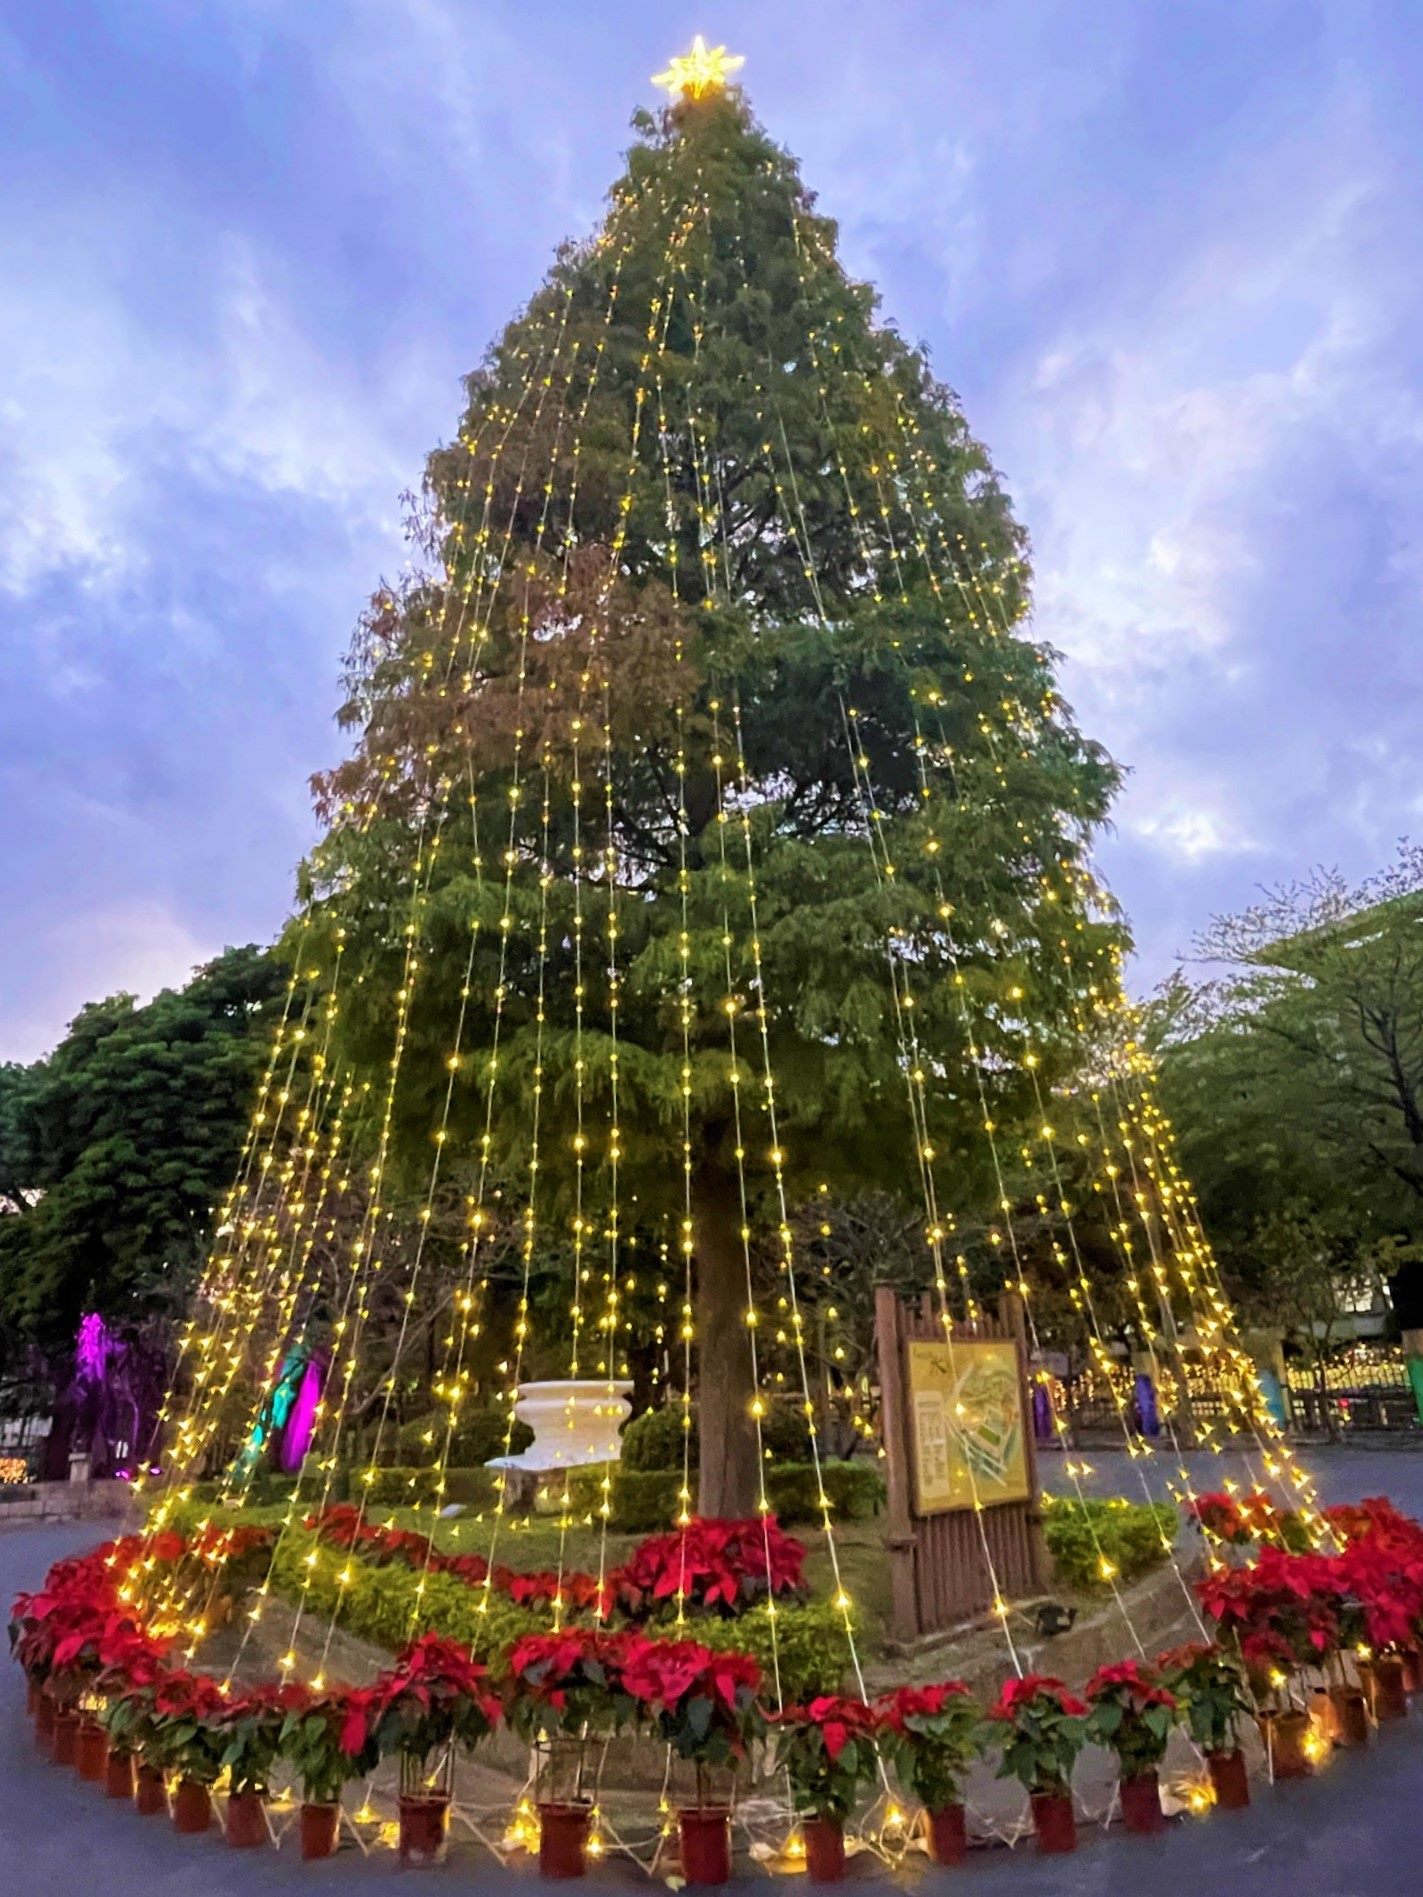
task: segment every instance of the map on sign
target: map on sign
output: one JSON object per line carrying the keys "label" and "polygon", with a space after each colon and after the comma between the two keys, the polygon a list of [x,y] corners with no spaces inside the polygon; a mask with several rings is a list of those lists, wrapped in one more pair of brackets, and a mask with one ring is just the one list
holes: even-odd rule
{"label": "map on sign", "polygon": [[1006,1339],[910,1343],[907,1347],[907,1377],[915,1472],[915,1509],[920,1515],[945,1511],[1025,1499],[1029,1491],[1023,1399],[1016,1344]]}

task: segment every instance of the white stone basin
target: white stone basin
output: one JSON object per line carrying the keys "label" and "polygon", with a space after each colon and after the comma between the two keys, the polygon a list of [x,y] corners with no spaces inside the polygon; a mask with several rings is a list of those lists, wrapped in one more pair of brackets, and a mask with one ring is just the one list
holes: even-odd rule
{"label": "white stone basin", "polygon": [[518,1385],[513,1413],[534,1431],[534,1441],[519,1455],[490,1458],[487,1467],[538,1472],[620,1460],[620,1428],[631,1412],[632,1381],[600,1379],[533,1381]]}

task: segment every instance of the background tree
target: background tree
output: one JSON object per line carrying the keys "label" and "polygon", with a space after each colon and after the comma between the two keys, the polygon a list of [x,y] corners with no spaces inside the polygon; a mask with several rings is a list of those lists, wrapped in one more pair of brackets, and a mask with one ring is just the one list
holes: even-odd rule
{"label": "background tree", "polygon": [[179,990],[165,990],[144,1006],[126,994],[85,1006],[54,1053],[30,1066],[6,1069],[0,1087],[0,1185],[12,1210],[0,1217],[0,1324],[17,1359],[38,1351],[61,1388],[67,1381],[80,1316],[95,1311],[136,1340],[150,1317],[171,1317],[184,1303],[211,1236],[210,1217],[236,1172],[253,1094],[285,983],[283,967],[261,949],[229,949]]}
{"label": "background tree", "polygon": [[[1248,1282],[1249,1255],[1262,1221],[1295,1218],[1302,1210],[1332,1225],[1347,1221],[1361,1249],[1393,1235],[1409,1249],[1423,1234],[1423,851],[1405,845],[1392,868],[1356,887],[1326,870],[1275,892],[1242,914],[1218,918],[1198,941],[1199,960],[1222,970],[1195,984],[1178,975],[1152,1010],[1152,1030],[1160,1048],[1163,1101],[1176,1127],[1184,1167],[1200,1195],[1206,1224],[1227,1259],[1238,1257]],[[1423,1280],[1415,1264],[1401,1261],[1389,1280],[1396,1311],[1405,1328],[1423,1323]]]}

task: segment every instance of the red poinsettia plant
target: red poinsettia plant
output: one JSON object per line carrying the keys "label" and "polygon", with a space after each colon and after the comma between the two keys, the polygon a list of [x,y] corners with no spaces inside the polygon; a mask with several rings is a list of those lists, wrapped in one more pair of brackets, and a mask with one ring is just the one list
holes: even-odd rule
{"label": "red poinsettia plant", "polygon": [[446,1574],[468,1586],[487,1588],[524,1607],[552,1606],[555,1602],[574,1612],[592,1609],[600,1618],[606,1618],[614,1599],[613,1578],[601,1586],[591,1575],[577,1571],[520,1572],[500,1563],[491,1564],[481,1553],[446,1553],[435,1547],[429,1538],[409,1530],[369,1523],[355,1504],[335,1503],[306,1518],[306,1525],[328,1544],[380,1566],[402,1565],[421,1572]]}
{"label": "red poinsettia plant", "polygon": [[1089,1740],[1116,1754],[1122,1779],[1130,1779],[1155,1769],[1164,1758],[1178,1713],[1178,1700],[1152,1667],[1138,1661],[1128,1660],[1100,1667],[1086,1684],[1085,1697],[1090,1707],[1086,1730]]}
{"label": "red poinsettia plant", "polygon": [[100,1723],[106,1728],[112,1750],[135,1755],[146,1762],[157,1763],[156,1757],[149,1757],[154,1715],[154,1698],[162,1669],[156,1662],[152,1667],[135,1673],[122,1685],[115,1682],[113,1690],[105,1700],[99,1714]]}
{"label": "red poinsettia plant", "polygon": [[1160,1678],[1182,1707],[1189,1735],[1204,1752],[1226,1755],[1238,1751],[1240,1724],[1254,1709],[1240,1661],[1216,1643],[1194,1642],[1162,1653],[1157,1662]]}
{"label": "red poinsettia plant", "polygon": [[879,1722],[874,1708],[855,1698],[826,1695],[811,1700],[807,1705],[789,1707],[770,1717],[777,1732],[776,1768],[787,1772],[796,1812],[817,1819],[843,1820],[852,1810],[861,1785],[877,1773]]}
{"label": "red poinsettia plant", "polygon": [[1246,1547],[1256,1543],[1274,1542],[1298,1552],[1309,1546],[1308,1532],[1300,1517],[1292,1511],[1283,1510],[1265,1490],[1255,1488],[1238,1495],[1222,1492],[1208,1493],[1193,1497],[1187,1510],[1209,1541],[1235,1547]]}
{"label": "red poinsettia plant", "polygon": [[635,1718],[638,1706],[624,1685],[623,1670],[633,1635],[574,1627],[556,1633],[527,1635],[515,1642],[509,1654],[508,1667],[512,1697],[509,1702],[510,1724],[528,1740],[557,1735],[606,1734],[620,1730]]}
{"label": "red poinsettia plant", "polygon": [[1347,1634],[1341,1624],[1340,1608],[1349,1598],[1342,1589],[1340,1572],[1330,1557],[1297,1555],[1266,1546],[1248,1566],[1209,1573],[1196,1583],[1196,1591],[1208,1615],[1238,1642],[1243,1658],[1254,1667],[1321,1665],[1330,1653],[1337,1651]]}
{"label": "red poinsettia plant", "polygon": [[980,1755],[985,1740],[981,1710],[962,1682],[945,1682],[926,1686],[904,1686],[874,1702],[883,1750],[887,1752],[905,1789],[932,1813],[962,1802],[963,1781],[974,1759]]}
{"label": "red poinsettia plant", "polygon": [[403,1650],[393,1669],[378,1680],[371,1715],[375,1741],[382,1755],[397,1754],[404,1760],[426,1767],[433,1756],[454,1743],[471,1749],[485,1739],[499,1722],[503,1709],[486,1667],[472,1658],[465,1646],[435,1633],[428,1633]]}
{"label": "red poinsettia plant", "polygon": [[655,1641],[643,1639],[630,1642],[624,1655],[622,1686],[662,1738],[680,1757],[697,1765],[700,1790],[702,1768],[733,1766],[745,1757],[750,1741],[765,1727],[757,1699],[761,1672],[753,1656],[732,1652],[715,1652],[695,1641]]}
{"label": "red poinsettia plant", "polygon": [[226,1740],[219,1724],[227,1701],[216,1680],[180,1669],[168,1669],[154,1684],[147,1719],[147,1728],[143,1748],[145,1762],[197,1784],[211,1786],[221,1774]]}
{"label": "red poinsettia plant", "polygon": [[1016,1778],[1030,1794],[1067,1795],[1074,1766],[1086,1741],[1089,1707],[1057,1678],[1031,1673],[1005,1682],[994,1705],[988,1712],[990,1739],[1002,1752],[998,1776]]}
{"label": "red poinsettia plant", "polygon": [[631,1616],[644,1617],[680,1600],[686,1605],[732,1615],[769,1597],[784,1598],[804,1593],[805,1545],[780,1529],[773,1517],[755,1517],[742,1520],[694,1519],[684,1528],[645,1540],[610,1580],[620,1603]]}
{"label": "red poinsettia plant", "polygon": [[376,1688],[341,1688],[317,1694],[294,1687],[279,1738],[280,1752],[296,1773],[308,1804],[337,1804],[344,1784],[373,1772],[381,1757],[375,1734],[379,1694]]}
{"label": "red poinsettia plant", "polygon": [[298,1686],[260,1685],[229,1695],[212,1721],[221,1750],[221,1765],[229,1774],[232,1794],[266,1796],[280,1749],[287,1713],[306,1704],[306,1691]]}
{"label": "red poinsettia plant", "polygon": [[113,1555],[123,1544],[113,1544],[54,1565],[42,1590],[18,1596],[12,1606],[8,1631],[13,1655],[32,1681],[43,1686],[59,1704],[71,1705],[107,1675],[165,1651],[165,1643],[144,1632],[131,1612],[117,1606]]}
{"label": "red poinsettia plant", "polygon": [[1398,1650],[1415,1644],[1423,1627],[1423,1548],[1415,1538],[1385,1532],[1371,1532],[1351,1539],[1333,1562],[1341,1594],[1356,1604],[1357,1629],[1345,1624],[1345,1644],[1367,1645],[1376,1651]]}

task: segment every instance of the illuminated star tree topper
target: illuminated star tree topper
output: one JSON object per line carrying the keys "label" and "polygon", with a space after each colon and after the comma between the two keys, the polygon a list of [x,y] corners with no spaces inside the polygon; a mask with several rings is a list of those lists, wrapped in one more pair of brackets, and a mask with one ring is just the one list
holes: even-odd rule
{"label": "illuminated star tree topper", "polygon": [[690,51],[685,56],[674,56],[666,70],[653,76],[652,83],[667,90],[673,100],[679,96],[696,100],[725,89],[729,78],[741,69],[745,62],[742,55],[730,55],[724,45],[709,48],[699,33],[694,38]]}

